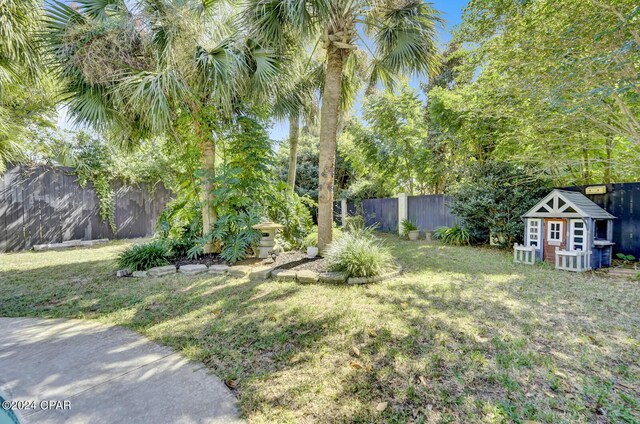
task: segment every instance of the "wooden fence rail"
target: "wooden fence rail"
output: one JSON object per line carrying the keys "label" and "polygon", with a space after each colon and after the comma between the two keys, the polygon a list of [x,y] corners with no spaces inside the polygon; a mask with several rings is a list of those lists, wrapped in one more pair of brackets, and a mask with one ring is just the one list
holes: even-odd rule
{"label": "wooden fence rail", "polygon": [[118,184],[114,187],[115,193],[115,222],[117,230],[113,232],[100,216],[99,200],[90,183],[81,188],[71,168],[38,166],[34,168],[15,167],[0,176],[0,253],[31,248],[33,245],[59,242],[76,239],[89,240],[104,238],[115,239],[149,236],[153,234],[156,220],[171,198],[171,192],[160,185],[133,187]]}

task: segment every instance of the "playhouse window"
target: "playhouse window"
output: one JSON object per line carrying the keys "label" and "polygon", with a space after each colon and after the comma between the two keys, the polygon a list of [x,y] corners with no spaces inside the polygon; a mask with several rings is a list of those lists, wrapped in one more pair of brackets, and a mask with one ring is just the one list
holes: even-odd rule
{"label": "playhouse window", "polygon": [[549,222],[548,238],[549,242],[561,242],[562,240],[562,222]]}
{"label": "playhouse window", "polygon": [[528,222],[528,245],[537,247],[539,246],[540,224],[540,220],[536,220],[530,219]]}
{"label": "playhouse window", "polygon": [[585,228],[583,220],[572,220],[571,223],[572,250],[580,250],[580,251],[584,250],[585,235]]}

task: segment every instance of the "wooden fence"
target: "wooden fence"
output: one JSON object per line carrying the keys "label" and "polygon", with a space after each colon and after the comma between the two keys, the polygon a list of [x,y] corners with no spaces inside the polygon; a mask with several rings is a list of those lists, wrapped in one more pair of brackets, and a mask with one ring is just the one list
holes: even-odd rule
{"label": "wooden fence", "polygon": [[365,221],[366,226],[371,226],[375,225],[379,231],[390,232],[396,232],[398,227],[398,198],[380,198],[378,199],[367,199],[362,201],[362,211]]}
{"label": "wooden fence", "polygon": [[76,239],[88,240],[104,238],[117,239],[149,236],[153,234],[156,220],[171,197],[171,192],[160,185],[132,187],[119,184],[115,186],[115,222],[117,229],[114,233],[100,217],[99,200],[90,183],[83,188],[78,183],[72,168],[52,167],[42,166],[28,169],[16,167],[0,176],[0,253],[31,248],[35,244],[55,243]]}
{"label": "wooden fence", "polygon": [[[640,182],[627,183],[607,184],[607,193],[594,195],[584,193],[587,186],[573,187],[566,187],[561,189],[581,192],[616,218],[613,224],[613,231],[614,253],[620,252],[640,258]],[[450,197],[442,195],[407,196],[406,217],[424,231],[432,231],[441,226],[453,226],[458,220],[449,208]],[[384,199],[364,199],[359,207],[351,202],[348,203],[348,215],[359,213],[364,215],[367,225],[377,225],[381,231],[397,231],[401,207],[398,198],[388,198]],[[337,202],[336,210],[340,210],[340,202]]]}
{"label": "wooden fence", "polygon": [[587,186],[573,187],[567,187],[562,189],[577,191],[581,192],[616,218],[613,222],[613,232],[614,252],[619,252],[632,255],[640,259],[640,182],[635,182],[631,183],[625,183],[607,184],[607,193],[594,195],[584,193]]}
{"label": "wooden fence", "polygon": [[451,211],[449,207],[450,198],[443,195],[421,195],[417,196],[408,196],[408,219],[418,226],[419,230],[432,231],[443,226],[451,227],[458,221]]}

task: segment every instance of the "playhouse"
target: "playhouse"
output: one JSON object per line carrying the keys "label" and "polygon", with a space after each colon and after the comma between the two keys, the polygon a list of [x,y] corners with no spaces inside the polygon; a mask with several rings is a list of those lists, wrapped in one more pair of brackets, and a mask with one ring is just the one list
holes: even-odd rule
{"label": "playhouse", "polygon": [[560,269],[572,271],[583,271],[611,266],[613,248],[612,235],[613,231],[612,222],[615,217],[597,205],[581,193],[555,189],[548,195],[522,216],[525,226],[524,245],[514,245],[514,262],[532,264],[536,261],[545,261]]}

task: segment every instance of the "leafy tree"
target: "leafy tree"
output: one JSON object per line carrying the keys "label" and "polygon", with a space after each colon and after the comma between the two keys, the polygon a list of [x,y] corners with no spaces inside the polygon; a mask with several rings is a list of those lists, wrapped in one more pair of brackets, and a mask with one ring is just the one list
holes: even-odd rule
{"label": "leafy tree", "polygon": [[550,181],[544,175],[540,175],[536,170],[527,169],[502,162],[485,162],[472,164],[465,169],[463,180],[454,190],[451,210],[462,222],[463,228],[469,231],[472,239],[481,242],[488,242],[491,236],[503,247],[509,247],[516,241],[521,241],[524,233],[524,226],[521,216],[531,208],[550,191]]}
{"label": "leafy tree", "polygon": [[564,0],[516,1],[473,0],[465,11],[462,25],[455,38],[455,44],[465,43],[474,48],[453,69],[458,75],[454,84],[436,84],[429,92],[429,127],[438,130],[437,144],[448,148],[448,165],[454,167],[466,161],[507,160],[530,167],[537,167],[548,173],[556,184],[575,184],[635,180],[640,174],[640,162],[633,152],[637,147],[637,117],[640,113],[640,74],[637,68],[640,52],[637,24],[640,12],[637,2],[626,0],[615,2]]}
{"label": "leafy tree", "polygon": [[[255,33],[270,46],[283,46],[290,37],[307,40],[314,46],[321,45],[325,51],[325,73],[323,82],[320,124],[318,246],[323,249],[332,241],[333,210],[333,188],[335,173],[336,142],[338,134],[343,77],[348,67],[353,66],[359,55],[352,53],[359,49],[371,53],[370,80],[371,88],[380,82],[392,85],[394,76],[404,71],[432,73],[437,66],[436,25],[439,21],[436,11],[429,5],[421,0],[390,1],[386,0],[313,0],[302,2],[298,0],[247,0],[245,18]],[[373,42],[375,52],[367,45]],[[366,32],[370,37],[363,37]]]}
{"label": "leafy tree", "polygon": [[398,93],[386,92],[368,97],[363,103],[363,117],[368,125],[363,125],[356,120],[349,127],[356,149],[349,157],[361,156],[363,177],[379,179],[398,192],[402,191],[412,195],[430,192],[433,185],[431,178],[431,155],[426,143],[427,135],[427,124],[424,118],[424,109],[416,91],[403,84]]}
{"label": "leafy tree", "polygon": [[95,129],[121,135],[123,142],[131,144],[154,135],[162,135],[182,144],[193,142],[201,148],[200,194],[203,200],[203,228],[206,233],[212,228],[216,218],[213,195],[214,189],[217,139],[225,122],[237,116],[255,111],[250,104],[261,105],[273,91],[279,63],[272,51],[255,42],[238,23],[237,10],[227,2],[160,0],[140,0],[133,3],[122,0],[85,0],[75,8],[54,0],[47,9],[48,23],[47,36],[50,50],[57,60],[71,114],[77,122],[90,125]]}

